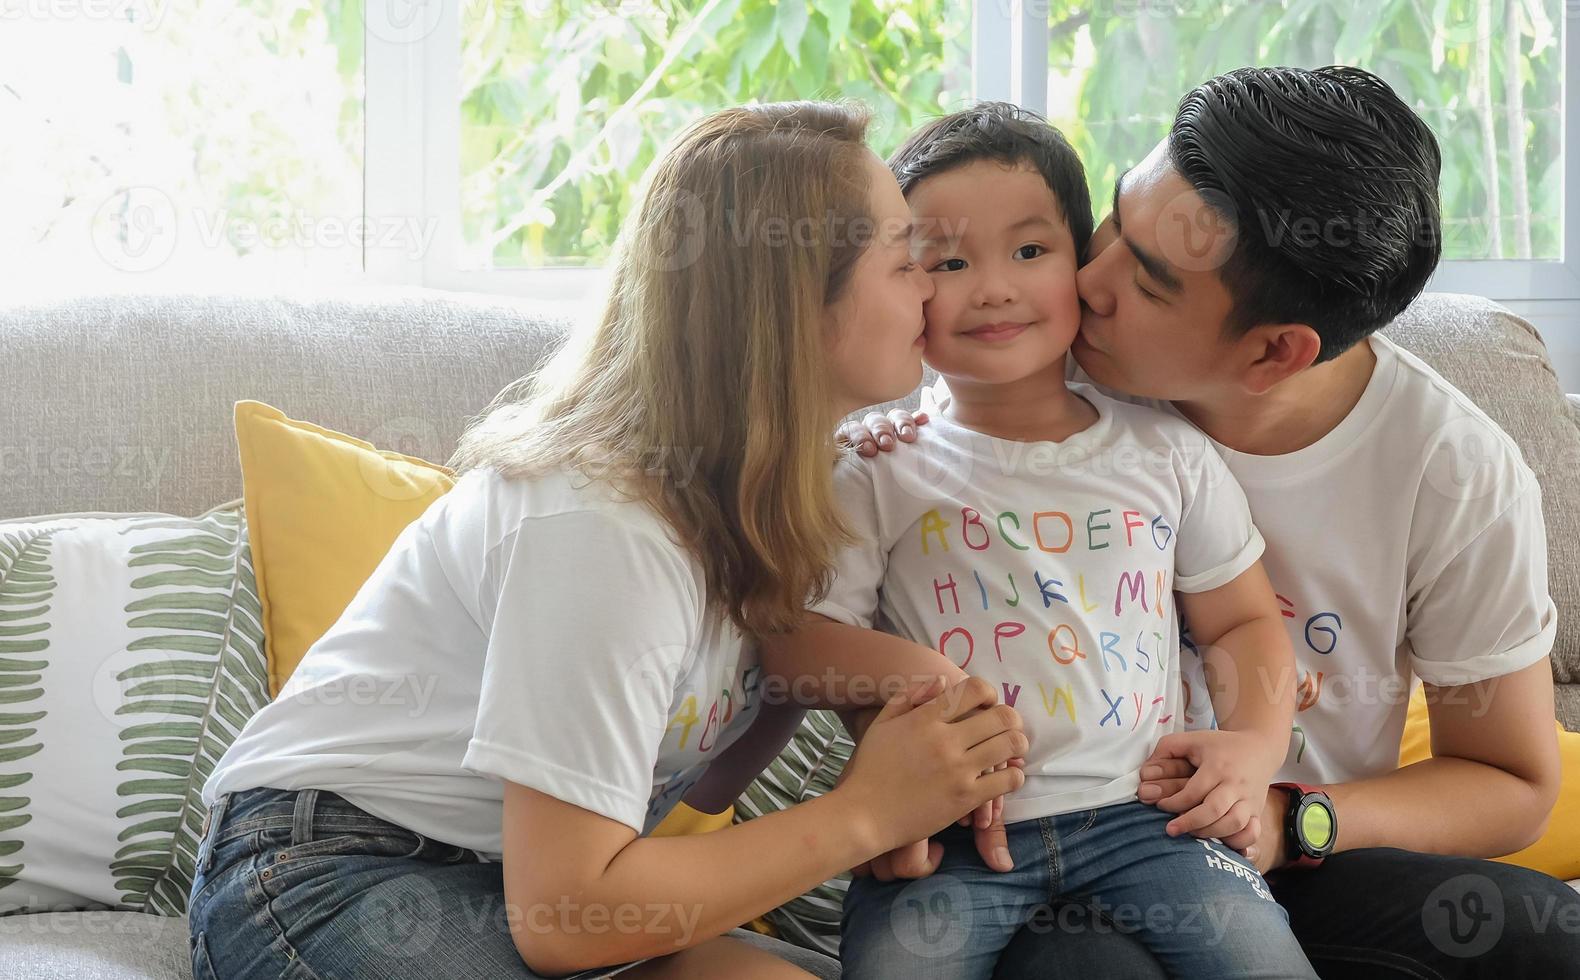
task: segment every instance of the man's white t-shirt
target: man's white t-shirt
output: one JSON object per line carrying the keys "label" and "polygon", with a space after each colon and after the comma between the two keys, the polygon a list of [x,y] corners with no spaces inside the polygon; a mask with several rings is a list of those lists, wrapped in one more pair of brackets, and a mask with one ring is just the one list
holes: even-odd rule
{"label": "man's white t-shirt", "polygon": [[223,793],[261,786],[331,789],[370,813],[432,838],[502,858],[503,779],[513,781],[646,832],[660,822],[716,755],[744,732],[759,707],[759,654],[724,617],[710,616],[702,568],[670,535],[668,525],[643,504],[619,499],[607,484],[561,474],[515,480],[486,469],[468,472],[402,533],[338,621],[312,646],[278,697],[252,717],[202,789],[209,806]]}
{"label": "man's white t-shirt", "polygon": [[[1264,557],[1296,654],[1300,684],[1290,749],[1279,779],[1309,783],[1342,782],[1395,770],[1414,677],[1439,686],[1465,685],[1518,670],[1547,657],[1555,639],[1557,611],[1548,593],[1545,532],[1540,487],[1515,442],[1465,396],[1418,358],[1381,335],[1368,339],[1377,360],[1371,379],[1356,406],[1339,425],[1311,446],[1279,457],[1249,455],[1213,443],[1243,489],[1267,545]],[[1179,416],[1171,403],[1131,399]]]}
{"label": "man's white t-shirt", "polygon": [[915,445],[871,459],[850,456],[835,469],[837,494],[859,543],[841,553],[830,592],[812,611],[853,626],[881,627],[938,651],[970,674],[986,679],[1020,712],[1029,741],[1023,787],[1005,800],[1004,819],[1012,822],[1135,799],[1140,766],[1162,734],[1181,729],[1184,709],[1174,591],[1203,592],[1228,584],[1256,561],[1264,547],[1242,493],[1203,434],[1172,415],[1110,399],[1086,385],[1072,388],[1098,410],[1098,421],[1061,442],[1018,442],[982,435],[936,415]]}

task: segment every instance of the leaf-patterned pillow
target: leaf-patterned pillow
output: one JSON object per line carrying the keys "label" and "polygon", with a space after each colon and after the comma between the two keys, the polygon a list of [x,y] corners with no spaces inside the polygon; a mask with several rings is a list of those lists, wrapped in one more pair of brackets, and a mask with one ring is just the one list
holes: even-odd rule
{"label": "leaf-patterned pillow", "polygon": [[[855,748],[837,715],[830,711],[809,711],[786,747],[735,802],[735,821],[741,822],[821,796],[833,788]],[[838,958],[842,905],[850,880],[849,872],[844,872],[764,916],[782,939]]]}
{"label": "leaf-patterned pillow", "polygon": [[268,700],[263,631],[243,516],[238,506],[194,518],[159,515],[61,516],[0,523],[0,913],[106,907],[175,916],[185,912],[204,815],[200,787],[249,717]]}

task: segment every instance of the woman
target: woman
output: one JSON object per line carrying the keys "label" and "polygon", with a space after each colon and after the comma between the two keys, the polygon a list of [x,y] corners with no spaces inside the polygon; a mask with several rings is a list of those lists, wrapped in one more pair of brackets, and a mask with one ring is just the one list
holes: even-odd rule
{"label": "woman", "polygon": [[1015,717],[983,683],[892,696],[836,792],[781,813],[698,837],[644,837],[717,757],[775,700],[762,682],[753,638],[785,629],[826,586],[831,557],[848,539],[832,494],[833,425],[855,408],[900,396],[918,384],[926,275],[909,260],[909,211],[888,168],[863,145],[867,117],[835,104],[799,103],[723,110],[688,129],[658,164],[640,210],[627,225],[600,325],[518,395],[513,385],[460,442],[457,486],[406,529],[334,627],[312,648],[278,699],[254,716],[204,788],[211,812],[194,880],[190,919],[196,976],[575,976],[674,977],[806,976],[786,961],[721,935],[851,866],[930,833],[1020,785],[1019,771],[1001,767],[1027,748]]}

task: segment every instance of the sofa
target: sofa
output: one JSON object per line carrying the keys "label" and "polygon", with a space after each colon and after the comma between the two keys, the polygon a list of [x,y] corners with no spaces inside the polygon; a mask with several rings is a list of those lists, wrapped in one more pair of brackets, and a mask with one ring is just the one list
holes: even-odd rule
{"label": "sofa", "polygon": [[[503,386],[534,369],[562,338],[568,321],[532,302],[425,290],[359,288],[294,293],[90,295],[18,301],[0,311],[0,359],[7,381],[0,389],[0,520],[47,514],[151,512],[193,516],[242,495],[231,405],[243,398],[263,400],[290,414],[410,455],[443,462],[467,418],[481,410]],[[1560,723],[1580,730],[1580,483],[1571,478],[1580,463],[1580,399],[1562,394],[1535,328],[1495,304],[1465,295],[1426,294],[1387,333],[1429,362],[1491,414],[1518,441],[1543,485],[1549,534],[1551,587],[1564,621],[1552,659]],[[0,978],[190,978],[186,921],[181,917],[115,907],[0,916]],[[824,962],[817,972],[837,977],[837,967]]]}

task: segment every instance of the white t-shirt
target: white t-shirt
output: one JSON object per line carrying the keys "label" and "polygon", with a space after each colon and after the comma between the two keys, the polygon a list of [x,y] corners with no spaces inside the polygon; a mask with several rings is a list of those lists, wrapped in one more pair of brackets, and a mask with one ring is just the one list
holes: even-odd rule
{"label": "white t-shirt", "polygon": [[[1555,638],[1557,611],[1548,593],[1545,532],[1540,487],[1515,442],[1466,397],[1418,358],[1378,334],[1369,339],[1378,363],[1358,404],[1336,428],[1310,447],[1282,456],[1255,456],[1214,444],[1243,488],[1268,547],[1262,560],[1276,591],[1296,654],[1301,684],[1290,750],[1279,779],[1311,783],[1342,782],[1395,770],[1414,677],[1436,685],[1457,686],[1510,673],[1547,657]],[[1178,415],[1171,403],[1135,399]]]}
{"label": "white t-shirt", "polygon": [[406,528],[340,618],[308,652],[277,699],[253,716],[203,788],[208,805],[222,793],[260,786],[331,789],[370,813],[430,837],[501,859],[504,778],[647,832],[663,818],[718,752],[738,738],[758,711],[759,654],[725,618],[708,615],[703,571],[649,507],[617,498],[606,484],[560,474],[510,480],[491,470],[473,470]]}
{"label": "white t-shirt", "polygon": [[1021,715],[1029,741],[1023,787],[1005,800],[1004,819],[1018,821],[1135,799],[1140,766],[1161,735],[1181,728],[1182,700],[1173,591],[1204,592],[1229,583],[1256,561],[1264,547],[1240,490],[1203,434],[1173,416],[1106,397],[1088,386],[1073,386],[1100,414],[1094,425],[1060,442],[1018,442],[982,435],[936,415],[915,445],[870,459],[851,456],[836,467],[838,496],[861,543],[841,553],[830,594],[812,610],[849,625],[884,628],[941,652],[967,672],[992,682]]}

